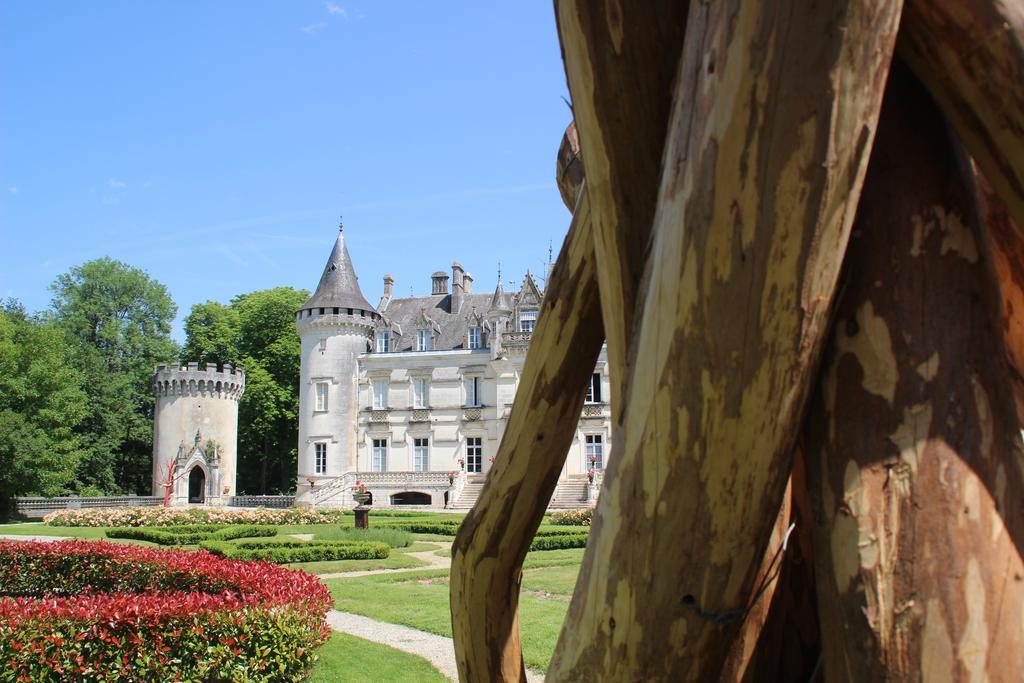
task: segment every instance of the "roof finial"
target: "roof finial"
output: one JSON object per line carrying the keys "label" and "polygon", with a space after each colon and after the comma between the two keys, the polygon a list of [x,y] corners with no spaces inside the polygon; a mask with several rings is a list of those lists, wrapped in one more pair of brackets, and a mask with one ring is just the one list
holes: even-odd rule
{"label": "roof finial", "polygon": [[339,233],[343,233],[344,229],[343,224],[343,216],[339,216]]}
{"label": "roof finial", "polygon": [[548,259],[549,266],[552,262],[552,242],[553,241],[549,240]]}
{"label": "roof finial", "polygon": [[501,264],[500,259],[497,264],[497,279],[500,286],[501,280]]}

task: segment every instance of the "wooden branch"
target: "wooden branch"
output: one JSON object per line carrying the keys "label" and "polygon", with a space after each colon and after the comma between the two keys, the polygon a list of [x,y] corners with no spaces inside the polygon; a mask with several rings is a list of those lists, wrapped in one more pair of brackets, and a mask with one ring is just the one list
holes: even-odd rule
{"label": "wooden branch", "polygon": [[573,109],[589,191],[611,386],[613,454],[621,444],[615,428],[620,424],[628,354],[637,303],[637,288],[644,269],[657,196],[663,150],[685,30],[688,1],[601,3],[588,0],[556,0],[555,8],[566,73],[573,101]]}
{"label": "wooden branch", "polygon": [[581,414],[586,387],[603,343],[602,327],[590,215],[584,187],[567,237],[553,270],[523,370],[513,409],[496,457],[478,501],[461,526],[452,548],[451,603],[456,656],[462,681],[525,680],[518,629],[517,612],[522,563],[556,485]]}
{"label": "wooden branch", "polygon": [[931,92],[1010,211],[1018,226],[1024,226],[1024,5],[1017,0],[907,0],[898,45],[899,52]]}
{"label": "wooden branch", "polygon": [[1024,450],[1018,430],[1002,338],[997,331],[996,283],[983,254],[969,177],[958,170],[958,143],[951,142],[941,113],[906,68],[894,67],[847,259],[848,275],[817,392],[807,416],[807,459],[816,519],[814,542],[827,681],[1019,680],[1024,667],[1024,566],[1020,558],[1024,544]]}
{"label": "wooden branch", "polygon": [[896,32],[900,2],[834,1],[812,6],[798,2],[757,3],[727,0],[691,6],[679,83],[676,87],[640,320],[626,396],[624,446],[610,461],[582,571],[548,676],[555,680],[713,680],[718,676],[744,610],[780,504],[839,269],[869,153]]}

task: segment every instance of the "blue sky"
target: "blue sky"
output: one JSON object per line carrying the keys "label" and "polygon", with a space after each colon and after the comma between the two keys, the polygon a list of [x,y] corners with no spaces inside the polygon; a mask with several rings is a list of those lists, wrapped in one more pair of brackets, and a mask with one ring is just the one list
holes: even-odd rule
{"label": "blue sky", "polygon": [[555,154],[570,113],[551,2],[347,2],[339,0],[145,2],[8,0],[0,4],[0,298],[17,297],[33,312],[49,306],[49,283],[72,266],[106,255],[141,268],[166,285],[180,310],[174,335],[181,340],[181,320],[194,303],[281,285],[313,289],[333,243],[340,214],[364,294],[373,303],[380,297],[384,273],[395,275],[397,295],[429,293],[430,273],[458,261],[475,276],[475,290],[494,289],[499,259],[505,281],[519,283],[527,267],[543,275],[549,242],[557,253],[570,221],[554,182]]}

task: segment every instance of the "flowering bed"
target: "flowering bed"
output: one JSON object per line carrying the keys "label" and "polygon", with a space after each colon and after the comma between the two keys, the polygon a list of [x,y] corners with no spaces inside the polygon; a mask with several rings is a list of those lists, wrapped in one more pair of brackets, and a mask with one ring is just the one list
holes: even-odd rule
{"label": "flowering bed", "polygon": [[593,514],[593,508],[582,508],[584,509],[569,510],[552,513],[550,517],[550,523],[554,525],[577,526],[590,526]]}
{"label": "flowering bed", "polygon": [[315,576],[265,563],[222,559],[205,552],[177,551],[103,542],[69,541],[50,543],[0,541],[0,679],[18,681],[108,681],[113,680],[300,681],[328,633],[323,619],[331,601],[327,589]]}
{"label": "flowering bed", "polygon": [[129,507],[119,508],[99,508],[56,511],[45,516],[44,521],[51,526],[100,527],[176,526],[202,524],[273,525],[337,523],[342,519],[345,511],[316,509],[222,508]]}

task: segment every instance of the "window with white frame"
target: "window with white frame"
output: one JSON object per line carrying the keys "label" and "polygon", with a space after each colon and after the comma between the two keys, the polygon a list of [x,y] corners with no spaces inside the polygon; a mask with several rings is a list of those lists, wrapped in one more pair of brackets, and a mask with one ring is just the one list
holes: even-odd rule
{"label": "window with white frame", "polygon": [[429,387],[427,378],[413,378],[413,408],[418,409],[426,409],[429,405]]}
{"label": "window with white frame", "polygon": [[482,472],[482,437],[468,437],[466,440],[466,471],[469,473],[478,473]]}
{"label": "window with white frame", "polygon": [[416,351],[425,351],[430,350],[430,332],[426,329],[421,329],[417,331],[416,344]]}
{"label": "window with white frame", "polygon": [[601,377],[600,373],[593,373],[588,384],[586,397],[585,400],[586,403],[602,403],[601,381]]}
{"label": "window with white frame", "polygon": [[384,329],[376,333],[376,352],[381,353],[385,353],[389,352],[390,342],[390,333]]}
{"label": "window with white frame", "polygon": [[589,469],[591,467],[597,470],[603,469],[604,441],[602,434],[587,434],[585,438],[587,463],[586,464]]}
{"label": "window with white frame", "polygon": [[372,405],[373,409],[383,410],[388,408],[388,389],[389,381],[386,379],[377,379],[372,381]]}
{"label": "window with white frame", "polygon": [[481,392],[482,378],[478,376],[474,376],[465,378],[465,405],[468,407],[479,407],[483,404],[481,402],[482,397]]}
{"label": "window with white frame", "polygon": [[325,475],[327,472],[327,442],[316,442],[314,445],[314,453],[315,457],[314,468],[314,473],[317,475]]}
{"label": "window with white frame", "polygon": [[386,439],[372,439],[372,447],[371,470],[377,472],[383,472],[387,471],[388,444]]}
{"label": "window with white frame", "polygon": [[524,310],[520,312],[519,318],[520,330],[521,332],[532,333],[535,327],[538,312],[535,308],[530,310]]}
{"label": "window with white frame", "polygon": [[480,349],[482,340],[481,331],[480,327],[476,326],[470,326],[468,332],[468,339],[469,349]]}
{"label": "window with white frame", "polygon": [[329,382],[317,382],[315,385],[315,411],[320,412],[328,411],[328,398]]}
{"label": "window with white frame", "polygon": [[424,472],[429,470],[429,440],[426,438],[415,438],[413,452],[413,470],[417,472]]}

